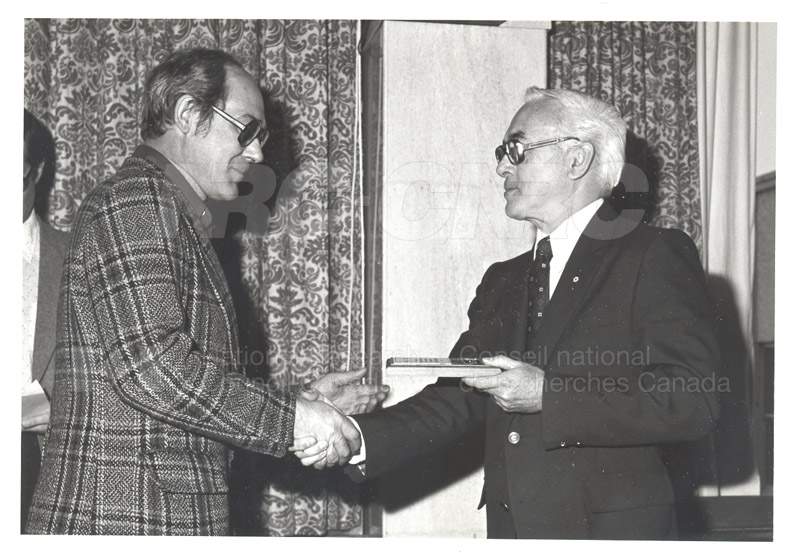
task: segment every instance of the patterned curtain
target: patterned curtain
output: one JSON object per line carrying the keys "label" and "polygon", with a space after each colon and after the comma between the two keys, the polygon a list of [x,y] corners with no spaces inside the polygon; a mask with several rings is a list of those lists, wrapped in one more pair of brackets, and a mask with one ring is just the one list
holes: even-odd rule
{"label": "patterned curtain", "polygon": [[[357,106],[358,83],[356,74],[358,25],[350,21],[198,20],[25,20],[25,106],[49,127],[56,141],[57,170],[47,218],[54,227],[68,231],[86,194],[113,173],[140,142],[137,117],[144,79],[150,69],[175,50],[200,46],[221,49],[233,54],[258,81],[266,95],[267,115],[273,134],[265,148],[265,165],[277,175],[277,188],[269,189],[260,223],[240,228],[222,221],[224,236],[214,242],[231,280],[243,342],[242,360],[257,374],[268,365],[269,377],[284,386],[306,381],[331,371],[346,370],[363,365],[362,259]],[[302,469],[292,460],[250,459],[240,452],[238,470],[239,487],[232,506],[233,523],[251,522],[242,532],[278,535],[316,535],[361,529],[362,512],[354,489],[333,472]]]}
{"label": "patterned curtain", "polygon": [[554,22],[550,38],[549,87],[566,88],[591,94],[616,105],[629,127],[627,160],[642,169],[648,179],[647,219],[656,226],[681,229],[693,238],[700,250],[702,245],[698,158],[696,68],[696,24],[683,22]]}

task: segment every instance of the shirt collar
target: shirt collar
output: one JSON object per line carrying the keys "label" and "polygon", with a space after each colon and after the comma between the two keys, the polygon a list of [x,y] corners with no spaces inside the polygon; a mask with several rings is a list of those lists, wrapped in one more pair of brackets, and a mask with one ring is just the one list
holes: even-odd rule
{"label": "shirt collar", "polygon": [[537,231],[537,236],[533,251],[535,252],[539,241],[544,238],[549,236],[554,262],[565,264],[567,260],[570,256],[578,240],[592,218],[598,211],[604,200],[600,198],[580,209],[564,221],[549,235]]}
{"label": "shirt collar", "polygon": [[25,260],[31,261],[35,252],[35,245],[37,244],[39,236],[39,226],[38,215],[33,211],[28,218],[28,219],[23,222],[23,255]]}
{"label": "shirt collar", "polygon": [[208,208],[198,193],[194,185],[188,180],[188,176],[181,170],[179,166],[170,160],[157,150],[150,146],[142,144],[138,146],[133,155],[145,159],[149,161],[164,171],[166,178],[178,188],[185,198],[206,231],[212,226],[212,216]]}

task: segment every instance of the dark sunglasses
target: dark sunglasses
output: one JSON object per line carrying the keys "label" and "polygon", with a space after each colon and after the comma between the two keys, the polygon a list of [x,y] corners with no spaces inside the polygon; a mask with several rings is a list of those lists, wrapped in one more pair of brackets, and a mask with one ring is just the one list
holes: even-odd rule
{"label": "dark sunglasses", "polygon": [[245,125],[224,111],[214,106],[210,106],[215,112],[239,129],[238,141],[241,147],[246,148],[253,140],[257,139],[262,148],[269,137],[269,130],[257,120],[252,120]]}
{"label": "dark sunglasses", "polygon": [[513,166],[524,162],[524,152],[530,150],[553,145],[570,140],[581,140],[575,137],[560,137],[537,142],[524,144],[518,141],[513,139],[503,143],[495,149],[495,158],[499,164],[506,155]]}

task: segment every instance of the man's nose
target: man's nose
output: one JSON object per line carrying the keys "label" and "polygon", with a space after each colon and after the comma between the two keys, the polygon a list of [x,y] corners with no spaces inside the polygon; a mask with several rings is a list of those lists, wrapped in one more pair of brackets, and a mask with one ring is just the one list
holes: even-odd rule
{"label": "man's nose", "polygon": [[504,155],[498,163],[496,169],[497,174],[501,177],[506,178],[511,174],[514,169],[514,165],[509,161],[508,155]]}
{"label": "man's nose", "polygon": [[251,163],[260,163],[263,159],[263,154],[260,143],[256,138],[245,148],[244,154],[245,158]]}

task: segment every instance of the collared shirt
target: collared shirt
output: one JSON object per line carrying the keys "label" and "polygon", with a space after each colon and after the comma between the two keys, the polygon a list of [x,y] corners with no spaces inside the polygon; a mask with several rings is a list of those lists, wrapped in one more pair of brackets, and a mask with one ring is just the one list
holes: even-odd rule
{"label": "collared shirt", "polygon": [[21,361],[22,381],[22,394],[32,393],[36,386],[32,387],[32,369],[38,297],[39,269],[41,233],[39,220],[36,213],[32,213],[23,224],[23,285],[22,308],[22,357]]}
{"label": "collared shirt", "polygon": [[143,144],[136,149],[133,155],[147,160],[163,170],[167,179],[175,185],[186,199],[203,228],[208,231],[212,224],[212,215],[200,195],[202,192],[196,183],[192,184],[188,179],[188,175],[176,164],[163,155],[162,153],[152,147]]}
{"label": "collared shirt", "polygon": [[604,200],[601,198],[587,205],[572,215],[564,221],[549,235],[538,232],[533,250],[534,253],[540,240],[549,236],[553,255],[550,263],[549,286],[549,294],[551,299],[561,276],[576,244],[589,222],[599,209]]}

